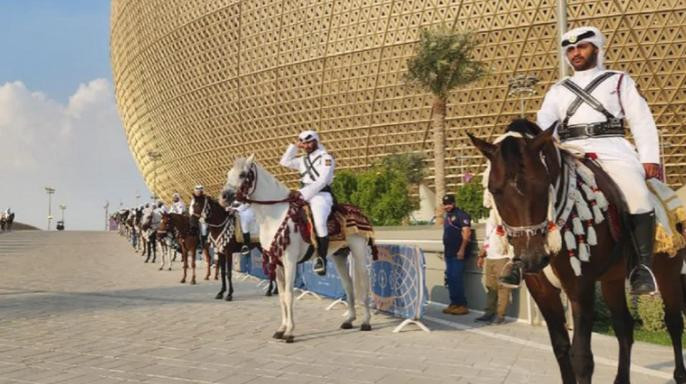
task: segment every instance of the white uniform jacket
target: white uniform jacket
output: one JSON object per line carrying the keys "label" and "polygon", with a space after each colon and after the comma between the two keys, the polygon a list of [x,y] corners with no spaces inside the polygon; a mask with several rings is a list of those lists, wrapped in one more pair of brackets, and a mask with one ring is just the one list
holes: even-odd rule
{"label": "white uniform jacket", "polygon": [[184,202],[180,200],[178,201],[173,203],[171,209],[171,213],[182,214],[184,214],[186,212],[186,208]]}
{"label": "white uniform jacket", "polygon": [[[580,147],[587,152],[595,152],[601,160],[617,160],[622,161],[634,159],[637,148],[640,163],[660,163],[660,153],[657,129],[652,114],[646,101],[638,91],[635,83],[628,74],[612,71],[618,73],[608,78],[590,94],[603,105],[605,109],[617,118],[624,117],[636,143],[636,149],[623,137],[606,137],[569,139],[565,141]],[[558,82],[550,88],[545,97],[537,117],[537,123],[543,129],[547,129],[557,122],[562,122],[566,116],[567,109],[577,96]],[[606,121],[605,116],[586,103],[582,103],[576,112],[569,120],[568,125],[586,124]],[[570,80],[583,89],[594,79],[606,71],[596,67],[585,71],[576,71]]]}
{"label": "white uniform jacket", "polygon": [[333,180],[335,164],[332,156],[320,148],[311,153],[300,157],[296,157],[298,147],[292,144],[287,149],[280,161],[280,165],[299,171],[302,186],[299,190],[305,200],[308,201],[325,187],[331,184]]}

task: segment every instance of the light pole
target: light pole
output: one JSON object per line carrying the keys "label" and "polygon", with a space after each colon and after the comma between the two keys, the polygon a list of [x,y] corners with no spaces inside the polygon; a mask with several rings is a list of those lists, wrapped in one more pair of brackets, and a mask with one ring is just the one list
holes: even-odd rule
{"label": "light pole", "polygon": [[59,207],[61,210],[61,220],[64,224],[64,210],[67,208],[66,205],[62,204],[60,204]]}
{"label": "light pole", "polygon": [[51,187],[46,186],[45,189],[48,195],[48,203],[49,201],[48,208],[48,223],[47,230],[49,231],[50,229],[52,217],[51,210],[51,198],[54,193],[55,193],[55,189]]}
{"label": "light pole", "polygon": [[108,211],[109,205],[109,201],[106,201],[105,206],[104,204],[105,216],[105,231],[108,231],[109,227],[109,216]]}
{"label": "light pole", "polygon": [[150,150],[149,152],[148,150],[148,155],[149,159],[153,162],[153,173],[154,171],[153,178],[153,200],[157,200],[157,192],[156,188],[157,180],[157,161],[162,157],[160,153],[158,151]]}
{"label": "light pole", "polygon": [[521,74],[515,76],[509,80],[509,87],[508,96],[520,96],[520,117],[525,118],[525,96],[529,96],[535,93],[534,86],[538,83],[539,79],[534,75],[529,75]]}
{"label": "light pole", "polygon": [[[567,32],[567,0],[558,0],[557,12],[558,28],[559,35],[558,38],[558,42],[562,40],[562,35]],[[562,79],[568,75],[569,71],[562,51],[559,51],[559,78]],[[554,45],[558,47],[558,44]]]}

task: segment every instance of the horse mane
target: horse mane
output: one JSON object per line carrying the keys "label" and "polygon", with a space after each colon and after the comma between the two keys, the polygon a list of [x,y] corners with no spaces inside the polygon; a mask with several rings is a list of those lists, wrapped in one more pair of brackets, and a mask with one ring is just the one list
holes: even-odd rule
{"label": "horse mane", "polygon": [[510,132],[514,132],[522,134],[524,136],[535,136],[543,132],[541,128],[535,123],[523,118],[518,118],[520,119],[515,119],[510,123],[506,129],[506,133]]}

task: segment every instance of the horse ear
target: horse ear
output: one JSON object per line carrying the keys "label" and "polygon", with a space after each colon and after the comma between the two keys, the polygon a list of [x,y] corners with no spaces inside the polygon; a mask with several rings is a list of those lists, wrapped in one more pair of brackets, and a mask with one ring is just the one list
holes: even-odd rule
{"label": "horse ear", "polygon": [[251,166],[254,161],[255,156],[254,153],[252,154],[250,154],[248,158],[246,159],[246,163],[245,161],[246,166]]}
{"label": "horse ear", "polygon": [[533,151],[537,153],[541,151],[545,145],[552,142],[552,138],[555,130],[551,128],[544,131],[536,136],[531,142],[530,146]]}
{"label": "horse ear", "polygon": [[487,142],[487,141],[480,139],[469,133],[467,134],[472,143],[484,156],[490,160],[494,157],[495,151],[496,149],[496,145]]}

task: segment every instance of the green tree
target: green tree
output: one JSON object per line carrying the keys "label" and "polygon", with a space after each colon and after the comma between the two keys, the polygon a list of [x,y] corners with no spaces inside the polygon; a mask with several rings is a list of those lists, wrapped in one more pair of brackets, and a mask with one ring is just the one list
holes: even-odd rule
{"label": "green tree", "polygon": [[447,100],[450,91],[458,87],[468,84],[481,78],[485,72],[485,67],[483,63],[472,58],[473,52],[478,43],[470,32],[456,32],[444,26],[433,30],[425,29],[421,31],[420,38],[415,55],[407,61],[408,70],[406,77],[408,81],[429,90],[433,94],[432,111],[432,121],[434,148],[434,170],[436,201],[436,225],[442,225],[442,205],[441,200],[445,192],[445,119]]}
{"label": "green tree", "polygon": [[336,174],[332,184],[332,190],[336,199],[338,203],[346,203],[358,205],[352,200],[352,195],[357,189],[357,179],[356,175],[352,172],[348,170],[344,170],[342,171],[338,171]]}
{"label": "green tree", "polygon": [[398,172],[392,169],[384,167],[376,167],[359,174],[357,182],[357,190],[351,195],[352,201],[358,205],[361,209],[369,215],[374,225],[399,225],[409,214],[414,209],[414,205],[410,197],[409,190],[409,185],[405,176]]}
{"label": "green tree", "polygon": [[391,169],[405,175],[409,183],[415,185],[419,184],[425,178],[425,155],[421,153],[402,153],[398,154],[392,154],[385,157],[381,160],[380,165],[383,167]]}
{"label": "green tree", "polygon": [[483,196],[484,190],[478,177],[474,177],[474,178],[457,189],[455,196],[457,207],[469,214],[472,220],[477,220],[481,218],[487,217],[489,213],[488,209],[483,206]]}

